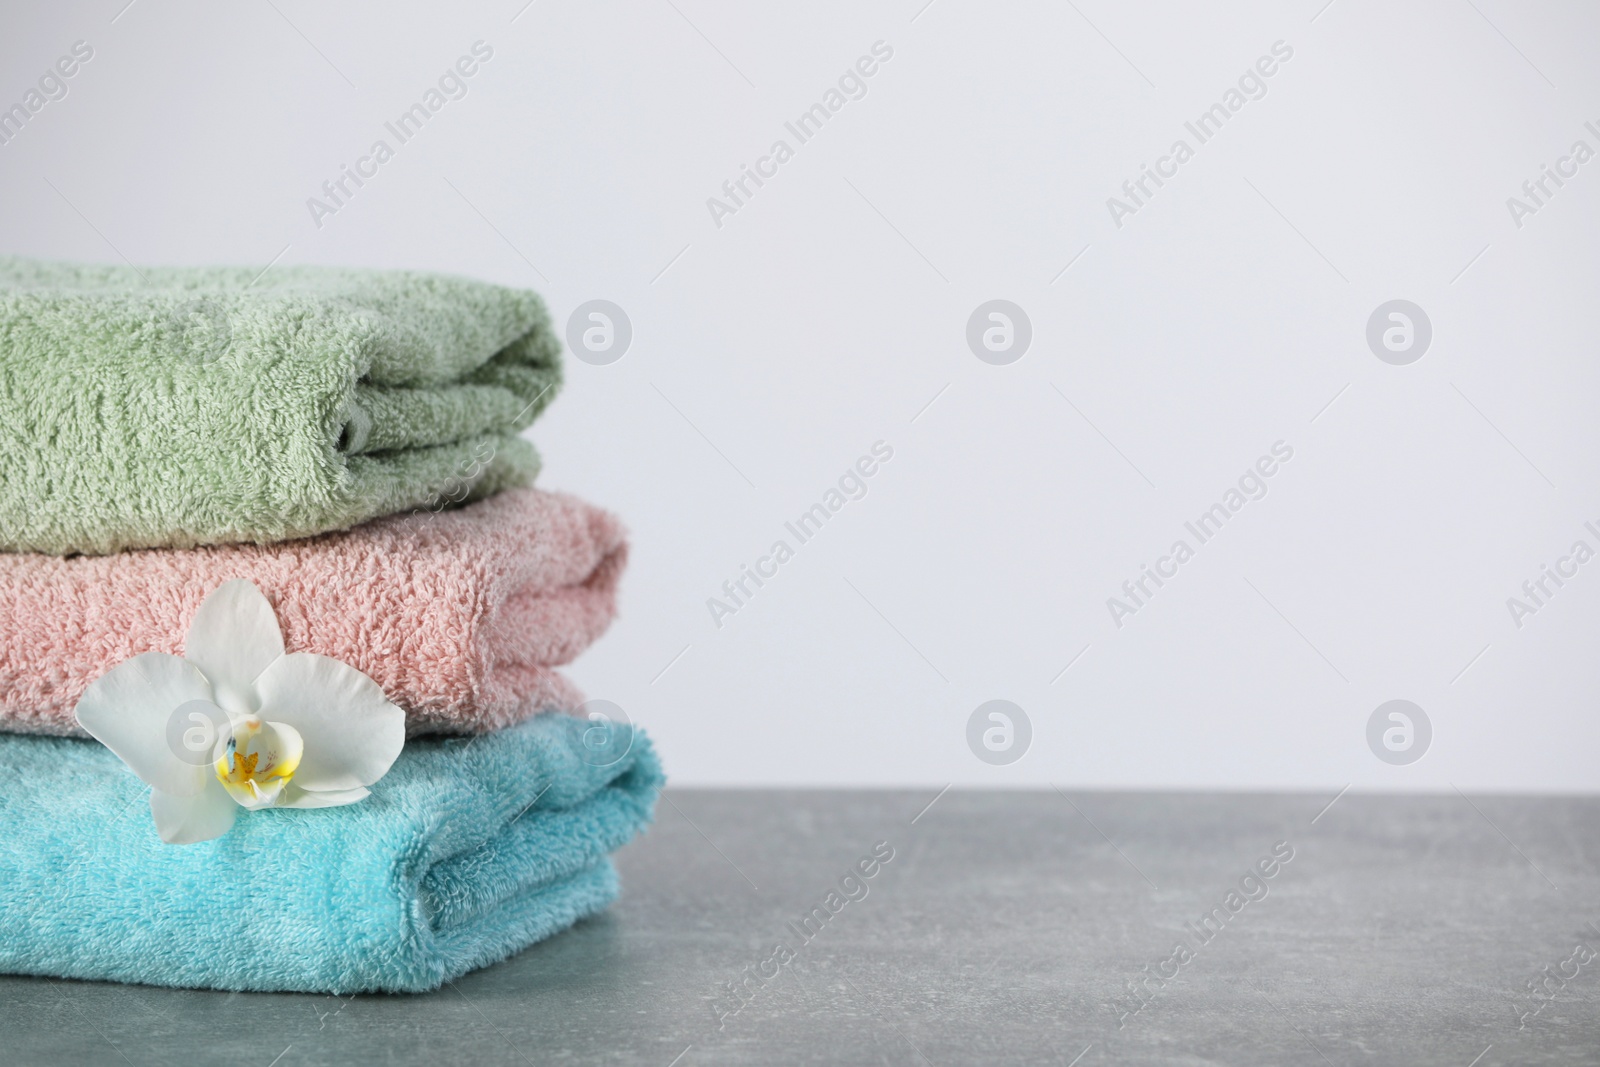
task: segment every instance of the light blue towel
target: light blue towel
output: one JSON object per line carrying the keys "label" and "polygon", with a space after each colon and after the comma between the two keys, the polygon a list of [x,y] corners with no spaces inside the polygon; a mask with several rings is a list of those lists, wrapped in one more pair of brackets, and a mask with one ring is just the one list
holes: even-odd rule
{"label": "light blue towel", "polygon": [[545,714],[511,729],[474,738],[412,740],[369,798],[346,808],[245,812],[228,835],[203,844],[171,846],[157,838],[148,808],[149,789],[99,742],[0,735],[0,972],[234,990],[331,992],[422,991],[504,958],[609,905],[619,890],[609,855],[648,825],[664,777],[645,735],[618,727],[605,750],[585,749],[596,728],[570,716]]}

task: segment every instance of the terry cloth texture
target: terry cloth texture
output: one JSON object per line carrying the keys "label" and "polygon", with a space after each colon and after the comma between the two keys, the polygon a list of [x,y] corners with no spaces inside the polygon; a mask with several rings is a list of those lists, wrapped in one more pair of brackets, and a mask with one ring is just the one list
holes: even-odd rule
{"label": "terry cloth texture", "polygon": [[204,597],[230,578],[251,579],[273,604],[289,652],[310,652],[337,658],[370,676],[407,715],[408,733],[468,733],[498,729],[549,708],[573,709],[583,697],[554,667],[569,662],[600,636],[615,616],[617,584],[626,559],[625,534],[617,518],[570,495],[515,489],[457,509],[385,518],[343,532],[267,546],[231,545],[185,550],[150,549],[105,556],[60,557],[0,552],[0,731],[84,735],[72,713],[86,686],[122,661],[143,652],[181,653],[190,622]]}
{"label": "terry cloth texture", "polygon": [[475,968],[499,961],[609,905],[619,890],[609,855],[648,825],[663,777],[647,738],[639,731],[611,736],[621,758],[605,767],[584,743],[588,723],[563,715],[543,715],[511,729],[470,741],[436,739],[410,743],[370,797],[351,806],[309,810],[275,809],[244,813],[226,836],[199,845],[165,845],[156,834],[148,806],[149,789],[97,741],[0,736],[0,916],[0,972],[230,990],[330,992],[426,991]]}
{"label": "terry cloth texture", "polygon": [[134,547],[275,541],[342,529],[367,519],[453,499],[472,499],[533,480],[539,461],[531,445],[517,437],[551,400],[560,381],[559,341],[536,294],[437,274],[309,267],[239,268],[143,268],[70,265],[0,257],[0,550],[103,553]]}

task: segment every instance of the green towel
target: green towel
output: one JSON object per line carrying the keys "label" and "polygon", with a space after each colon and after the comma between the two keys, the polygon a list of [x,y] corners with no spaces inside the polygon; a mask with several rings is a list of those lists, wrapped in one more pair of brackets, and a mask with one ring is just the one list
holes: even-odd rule
{"label": "green towel", "polygon": [[531,445],[517,437],[551,400],[560,382],[559,341],[536,294],[438,274],[312,267],[236,268],[140,268],[60,264],[0,257],[0,550],[99,554],[137,547],[276,541],[345,528],[380,515],[463,502],[532,481],[540,463]]}

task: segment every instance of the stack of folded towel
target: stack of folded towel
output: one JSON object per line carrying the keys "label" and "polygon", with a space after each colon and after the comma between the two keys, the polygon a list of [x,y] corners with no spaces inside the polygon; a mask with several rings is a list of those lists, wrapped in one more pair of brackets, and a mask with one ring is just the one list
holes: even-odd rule
{"label": "stack of folded towel", "polygon": [[0,972],[241,990],[422,991],[506,956],[605,907],[619,891],[609,855],[649,823],[663,776],[646,737],[625,723],[574,717],[582,698],[559,671],[610,624],[627,545],[617,520],[578,499],[531,488],[539,458],[519,434],[545,408],[560,382],[559,344],[538,296],[473,281],[419,273],[300,268],[266,272],[69,266],[0,258],[0,938]]}

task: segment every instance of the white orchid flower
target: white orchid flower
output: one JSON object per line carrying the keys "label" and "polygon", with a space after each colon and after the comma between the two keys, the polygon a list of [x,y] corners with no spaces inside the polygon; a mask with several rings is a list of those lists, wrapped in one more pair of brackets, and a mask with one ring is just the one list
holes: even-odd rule
{"label": "white orchid flower", "polygon": [[286,654],[278,621],[266,597],[248,580],[231,580],[207,595],[190,624],[182,656],[145,652],[119,664],[89,686],[74,710],[78,723],[122,759],[152,789],[151,808],[160,838],[176,845],[221,837],[232,827],[240,809],[330,807],[358,802],[389,769],[405,744],[404,714],[368,676],[333,658],[306,653]]}

